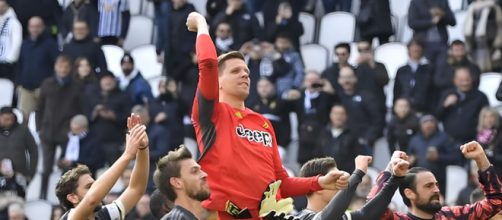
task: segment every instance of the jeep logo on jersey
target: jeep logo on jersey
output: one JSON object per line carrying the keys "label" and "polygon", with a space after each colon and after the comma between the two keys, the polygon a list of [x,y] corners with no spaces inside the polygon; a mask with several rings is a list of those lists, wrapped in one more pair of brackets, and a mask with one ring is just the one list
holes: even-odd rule
{"label": "jeep logo on jersey", "polygon": [[245,128],[241,125],[239,125],[236,129],[236,133],[239,137],[243,138],[247,138],[249,141],[261,143],[265,146],[268,147],[272,147],[272,137],[270,133],[262,131],[256,130],[252,130]]}

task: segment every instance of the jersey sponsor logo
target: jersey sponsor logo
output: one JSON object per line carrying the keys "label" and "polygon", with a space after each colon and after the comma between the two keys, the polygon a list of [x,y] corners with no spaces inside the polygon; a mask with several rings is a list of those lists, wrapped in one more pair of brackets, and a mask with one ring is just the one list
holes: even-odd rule
{"label": "jersey sponsor logo", "polygon": [[272,147],[272,135],[268,132],[257,130],[253,130],[246,128],[245,128],[241,125],[240,125],[236,127],[236,133],[239,137],[248,139],[248,141],[253,142],[261,143],[266,147]]}

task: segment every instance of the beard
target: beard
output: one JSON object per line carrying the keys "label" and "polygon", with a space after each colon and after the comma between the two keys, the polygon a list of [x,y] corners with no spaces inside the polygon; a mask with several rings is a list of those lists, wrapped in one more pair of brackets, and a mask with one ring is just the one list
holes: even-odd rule
{"label": "beard", "polygon": [[430,214],[434,214],[441,210],[442,206],[443,205],[439,202],[436,203],[435,201],[433,204],[432,200],[438,200],[438,202],[440,198],[439,194],[438,194],[430,197],[427,202],[423,203],[422,202],[415,204],[416,207],[421,210]]}
{"label": "beard", "polygon": [[187,195],[191,198],[198,201],[203,201],[209,198],[210,196],[210,192],[209,190],[202,187],[196,191],[195,190],[191,190],[187,192]]}

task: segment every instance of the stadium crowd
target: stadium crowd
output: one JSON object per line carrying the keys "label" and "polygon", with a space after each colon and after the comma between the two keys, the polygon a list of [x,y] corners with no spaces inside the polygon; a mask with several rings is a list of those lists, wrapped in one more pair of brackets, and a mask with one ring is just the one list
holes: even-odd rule
{"label": "stadium crowd", "polygon": [[[500,184],[493,175],[502,176],[502,120],[497,106],[490,106],[489,96],[502,101],[502,85],[495,94],[485,94],[479,90],[481,76],[487,72],[500,72],[502,68],[502,1],[488,0],[468,1],[463,29],[465,40],[449,39],[447,28],[458,24],[447,0],[411,0],[406,24],[413,30],[413,38],[407,43],[408,61],[391,74],[384,64],[375,60],[374,49],[396,39],[397,29],[393,26],[389,0],[207,0],[205,18],[218,55],[237,50],[241,53],[249,71],[249,95],[245,101],[246,108],[261,114],[270,122],[283,160],[292,155],[296,166],[286,167],[290,175],[308,177],[327,175],[328,171],[308,170],[314,158],[332,157],[338,170],[350,173],[359,169],[360,184],[351,200],[350,209],[354,211],[371,204],[366,199],[380,198],[369,190],[374,184],[381,191],[385,181],[397,181],[399,168],[390,168],[376,180],[363,175],[368,172],[358,164],[358,155],[373,156],[377,142],[384,140],[390,153],[400,151],[408,156],[396,159],[406,160],[410,166],[426,168],[436,177],[441,198],[447,190],[447,166],[461,166],[468,174],[468,184],[459,194],[455,205],[464,205],[484,198],[478,184]],[[197,9],[188,0],[143,0],[154,6],[156,62],[161,63],[163,80],[153,86],[137,67],[142,60],[126,52],[120,60],[120,71],[111,72],[102,48],[103,44],[123,47],[128,34],[141,35],[129,32],[131,16],[129,5],[131,0],[74,0],[62,5],[57,0],[0,0],[0,77],[16,85],[12,105],[0,107],[0,219],[24,219],[28,185],[40,189],[36,199],[48,200],[54,192],[50,179],[52,173],[76,170],[96,178],[107,168],[118,172],[111,186],[120,178],[119,188],[103,198],[106,204],[130,199],[131,191],[141,189],[135,167],[149,165],[148,180],[145,193],[134,197],[135,204],[117,204],[118,210],[132,210],[124,219],[160,219],[159,209],[172,208],[175,196],[167,196],[171,201],[165,204],[165,189],[155,186],[162,174],[155,174],[159,161],[178,160],[203,157],[206,152],[192,121],[194,97],[198,97],[199,66],[195,43],[199,38],[196,33],[187,29],[187,17]],[[318,15],[320,9],[321,14],[339,11],[354,13],[357,27],[355,41],[338,43],[332,48],[334,61],[322,72],[305,68],[301,39],[305,29],[299,18],[300,11]],[[470,153],[458,150],[461,145],[478,153],[470,141],[479,142],[493,168],[481,167]],[[67,209],[78,203],[68,199],[69,204],[52,204],[53,219],[60,219]],[[310,206],[313,194],[295,198],[295,209],[299,211]],[[143,151],[131,149],[144,147],[139,138],[143,133],[148,136],[148,161],[143,164]],[[187,140],[198,140],[199,148],[174,151]],[[131,125],[130,113],[138,115],[145,128]],[[355,62],[349,62],[354,42],[358,54]],[[393,96],[391,107],[385,104],[389,96]],[[423,170],[413,168],[409,171],[419,175]],[[165,157],[171,151],[181,158]],[[30,123],[37,124],[34,131],[27,128]],[[261,21],[255,16],[258,11],[262,16]],[[106,181],[98,181],[96,185],[105,185]],[[385,89],[393,82],[393,90]],[[364,216],[362,211],[353,214]]]}

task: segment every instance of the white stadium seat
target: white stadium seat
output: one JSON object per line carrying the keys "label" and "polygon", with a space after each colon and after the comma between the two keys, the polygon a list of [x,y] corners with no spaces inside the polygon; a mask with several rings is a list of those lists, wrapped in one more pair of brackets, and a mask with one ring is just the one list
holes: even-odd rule
{"label": "white stadium seat", "polygon": [[140,70],[141,73],[145,79],[156,77],[161,75],[162,69],[162,64],[157,62],[157,56],[156,52],[155,45],[145,45],[134,48],[131,52],[131,56],[136,60],[142,62],[135,62],[135,67]]}
{"label": "white stadium seat", "polygon": [[153,22],[151,18],[145,16],[136,16],[132,16],[130,22],[129,29],[126,38],[124,42],[124,50],[129,51],[134,48],[141,45],[150,44],[152,39],[153,33]]}
{"label": "white stadium seat", "polygon": [[445,198],[446,200],[446,204],[450,205],[454,205],[458,196],[459,192],[467,185],[468,178],[468,174],[465,168],[458,166],[452,165],[450,165],[446,167],[446,194]]}
{"label": "white stadium seat", "polygon": [[496,93],[500,83],[502,80],[502,74],[500,73],[493,72],[489,73],[485,73],[481,74],[480,79],[480,81],[479,90],[483,92],[488,98],[491,107],[496,107],[501,106],[502,102],[497,100],[495,96]]}
{"label": "white stadium seat", "polygon": [[110,71],[117,76],[117,75],[121,73],[121,68],[120,61],[124,55],[124,50],[121,48],[117,46],[113,45],[103,45],[102,48],[103,51],[106,59],[108,70]]}
{"label": "white stadium seat", "polygon": [[[451,42],[455,40],[460,40],[464,41],[465,40],[464,31],[464,23],[467,12],[465,11],[458,11],[456,12],[455,13],[456,25],[452,27],[453,26],[448,26],[447,31],[448,29],[449,41],[450,42]],[[461,0],[456,0],[459,1]]]}
{"label": "white stadium seat", "polygon": [[153,97],[157,97],[159,94],[159,85],[160,81],[165,80],[165,77],[161,76],[157,76],[157,77],[147,79],[148,82],[151,88],[151,89],[153,96]]}
{"label": "white stadium seat", "polygon": [[6,79],[0,78],[0,107],[7,106],[11,106],[14,92],[14,85],[12,82],[12,81]]}
{"label": "white stadium seat", "polygon": [[325,46],[329,51],[329,57],[333,56],[334,46],[339,43],[344,42],[350,43],[354,40],[355,28],[355,18],[352,14],[345,12],[333,12],[323,16],[320,23],[319,36],[319,44]]}
{"label": "white stadium seat", "polygon": [[300,12],[298,18],[301,23],[302,23],[304,31],[303,35],[300,38],[300,43],[303,44],[313,43],[315,36],[316,28],[316,24],[315,17],[311,14],[304,12]]}
{"label": "white stadium seat", "polygon": [[406,16],[408,13],[408,11],[411,0],[390,0],[390,6],[391,14],[400,17]]}
{"label": "white stadium seat", "polygon": [[189,3],[193,4],[197,12],[201,13],[202,15],[206,15],[207,13],[206,8],[207,0],[188,0]]}
{"label": "white stadium seat", "polygon": [[141,13],[142,0],[129,0],[129,6],[130,14],[133,15],[137,15]]}
{"label": "white stadium seat", "polygon": [[395,76],[397,71],[399,67],[403,66],[408,60],[408,55],[406,46],[400,43],[387,43],[376,48],[374,54],[375,60],[384,64],[387,70],[388,76],[389,74],[390,81],[386,87],[386,106],[391,108],[393,97],[393,88]]}
{"label": "white stadium seat", "polygon": [[450,8],[453,12],[462,10],[463,6],[463,0],[448,0],[448,1]]}
{"label": "white stadium seat", "polygon": [[308,44],[306,45],[301,45],[301,52],[306,71],[314,70],[319,72],[320,74],[328,65],[328,58],[329,56],[328,51],[324,46],[316,44]]}
{"label": "white stadium seat", "polygon": [[52,204],[47,201],[41,200],[37,200],[35,201],[28,201],[25,205],[25,209],[26,217],[29,219],[51,219],[52,211]]}

